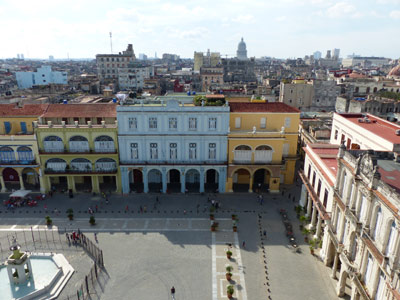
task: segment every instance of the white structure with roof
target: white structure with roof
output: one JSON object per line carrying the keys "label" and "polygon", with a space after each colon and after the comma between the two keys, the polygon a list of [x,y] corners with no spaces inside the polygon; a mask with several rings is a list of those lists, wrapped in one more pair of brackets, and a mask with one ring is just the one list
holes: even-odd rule
{"label": "white structure with roof", "polygon": [[38,68],[36,72],[16,72],[16,78],[19,89],[23,89],[30,88],[35,85],[59,84],[68,84],[68,77],[67,72],[63,72],[53,71],[52,70],[51,66],[43,66]]}

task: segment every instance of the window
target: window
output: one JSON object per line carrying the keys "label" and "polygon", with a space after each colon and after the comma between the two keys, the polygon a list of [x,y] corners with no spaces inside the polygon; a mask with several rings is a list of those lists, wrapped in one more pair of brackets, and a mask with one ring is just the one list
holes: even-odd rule
{"label": "window", "polygon": [[285,127],[287,128],[290,127],[291,122],[291,118],[290,117],[286,117],[285,120],[284,128]]}
{"label": "window", "polygon": [[369,281],[371,276],[373,264],[373,259],[371,255],[371,254],[368,253],[367,262],[367,264],[364,275],[364,280],[367,285]]}
{"label": "window", "polygon": [[286,144],[283,144],[283,151],[282,153],[283,157],[287,157],[289,154],[289,149],[290,145],[288,143],[284,143]]}
{"label": "window", "polygon": [[189,130],[197,130],[197,118],[189,118]]}
{"label": "window", "polygon": [[322,185],[321,179],[318,180],[317,192],[317,196],[319,197],[321,189],[321,185]]}
{"label": "window", "polygon": [[362,222],[363,218],[364,220],[364,215],[366,211],[366,197],[363,195],[362,194],[360,201],[359,215],[358,216],[360,221]]}
{"label": "window", "polygon": [[197,147],[196,143],[190,143],[189,146],[189,159],[197,159]]}
{"label": "window", "polygon": [[342,200],[344,196],[345,198],[345,192],[347,185],[347,174],[345,171],[343,174],[343,180],[340,196],[341,194]]}
{"label": "window", "polygon": [[312,186],[314,189],[315,185],[316,177],[316,173],[314,170],[313,175]]}
{"label": "window", "polygon": [[157,143],[150,143],[150,159],[158,159],[158,147]]}
{"label": "window", "polygon": [[26,132],[27,134],[27,127],[26,122],[20,122],[21,132],[25,134]]}
{"label": "window", "polygon": [[136,143],[131,143],[130,146],[131,155],[131,159],[138,159],[138,144]]}
{"label": "window", "polygon": [[177,158],[177,143],[170,143],[170,159],[172,160],[176,160]]}
{"label": "window", "polygon": [[173,117],[171,118],[169,118],[169,129],[172,130],[178,129],[177,128],[177,118]]}
{"label": "window", "polygon": [[377,290],[376,295],[374,299],[377,300],[384,300],[385,298],[387,299],[384,294],[386,278],[385,274],[381,271],[380,271],[378,284],[377,286]]}
{"label": "window", "polygon": [[235,120],[235,128],[240,128],[241,126],[241,118],[240,117],[236,117]]}
{"label": "window", "polygon": [[157,118],[153,117],[150,117],[149,120],[149,129],[157,129]]}
{"label": "window", "polygon": [[375,240],[377,236],[379,233],[381,225],[382,217],[382,212],[380,206],[377,211],[375,222],[375,224],[373,233],[372,238]]}
{"label": "window", "polygon": [[136,117],[133,117],[129,118],[129,129],[137,129],[137,119]]}
{"label": "window", "polygon": [[208,127],[211,130],[216,130],[217,126],[217,118],[209,118]]}
{"label": "window", "polygon": [[336,220],[335,227],[335,232],[337,233],[339,228],[339,224],[341,216],[341,212],[339,208],[337,208]]}
{"label": "window", "polygon": [[394,247],[395,243],[396,233],[396,226],[395,221],[392,221],[392,223],[390,227],[390,231],[389,233],[388,240],[385,251],[385,256],[389,256],[389,255],[393,254]]}
{"label": "window", "polygon": [[325,189],[324,193],[324,197],[323,204],[325,208],[327,205],[328,198],[328,194],[329,194],[327,189]]}
{"label": "window", "polygon": [[261,129],[265,129],[266,127],[266,118],[264,117],[263,116],[260,120],[260,127]]}
{"label": "window", "polygon": [[212,160],[216,159],[216,143],[209,143],[209,153],[208,157],[211,161]]}
{"label": "window", "polygon": [[311,165],[310,163],[308,170],[307,178],[310,180],[311,178],[310,179],[311,173]]}
{"label": "window", "polygon": [[334,139],[337,140],[338,136],[338,130],[335,130]]}

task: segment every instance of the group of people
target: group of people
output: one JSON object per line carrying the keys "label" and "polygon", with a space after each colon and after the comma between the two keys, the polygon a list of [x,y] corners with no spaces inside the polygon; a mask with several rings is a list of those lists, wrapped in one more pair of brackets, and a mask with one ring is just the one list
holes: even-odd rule
{"label": "group of people", "polygon": [[69,244],[72,242],[72,244],[76,245],[76,243],[77,245],[79,241],[80,243],[80,232],[76,232],[74,230],[71,234],[67,233],[66,234],[66,238]]}

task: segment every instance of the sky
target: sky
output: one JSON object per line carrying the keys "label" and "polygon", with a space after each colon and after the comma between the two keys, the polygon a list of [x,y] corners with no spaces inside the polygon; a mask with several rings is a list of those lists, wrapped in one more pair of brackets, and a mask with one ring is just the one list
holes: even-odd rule
{"label": "sky", "polygon": [[340,48],[342,58],[353,53],[368,56],[400,57],[400,0],[189,0],[184,1],[166,0],[115,0],[111,1],[95,0],[0,0],[0,58],[16,57],[18,52],[24,54],[25,58],[47,58],[50,54],[57,58],[93,58],[100,53],[111,53],[109,32],[112,32],[113,54],[125,50],[128,43],[132,43],[136,56],[142,52],[153,58],[156,51],[159,58],[164,53],[177,54],[184,58],[193,58],[194,51],[204,51],[220,52],[222,56],[232,57],[236,55],[237,46],[242,36],[247,45],[248,56],[286,58],[304,57],[318,50],[325,54],[327,49]]}

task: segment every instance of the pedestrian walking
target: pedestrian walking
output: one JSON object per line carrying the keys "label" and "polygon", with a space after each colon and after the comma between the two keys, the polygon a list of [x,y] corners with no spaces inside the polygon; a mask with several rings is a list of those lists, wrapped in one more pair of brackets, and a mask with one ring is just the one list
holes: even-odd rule
{"label": "pedestrian walking", "polygon": [[98,211],[98,205],[96,205],[95,208],[96,214]]}
{"label": "pedestrian walking", "polygon": [[187,212],[186,210],[183,211],[184,213],[185,216]]}
{"label": "pedestrian walking", "polygon": [[266,230],[263,231],[263,232],[263,235],[265,239],[267,235]]}
{"label": "pedestrian walking", "polygon": [[159,199],[157,195],[156,198],[156,203],[159,203]]}
{"label": "pedestrian walking", "polygon": [[98,242],[97,233],[94,233],[94,237],[97,244]]}
{"label": "pedestrian walking", "polygon": [[66,238],[68,242],[69,245],[70,243],[70,238],[68,233],[66,233]]}
{"label": "pedestrian walking", "polygon": [[243,241],[242,246],[244,249],[246,245],[245,241]]}
{"label": "pedestrian walking", "polygon": [[46,204],[45,203],[44,208],[44,209],[47,214],[47,209],[48,209]]}
{"label": "pedestrian walking", "polygon": [[108,205],[109,203],[108,197],[105,197],[106,204]]}
{"label": "pedestrian walking", "polygon": [[141,205],[140,208],[140,213],[143,213],[143,209]]}
{"label": "pedestrian walking", "polygon": [[145,205],[143,208],[144,213],[148,212],[147,211],[147,207]]}
{"label": "pedestrian walking", "polygon": [[129,210],[129,209],[128,205],[126,205],[125,210],[127,213]]}

